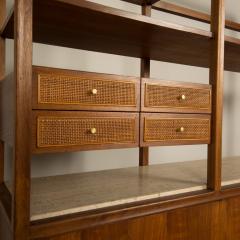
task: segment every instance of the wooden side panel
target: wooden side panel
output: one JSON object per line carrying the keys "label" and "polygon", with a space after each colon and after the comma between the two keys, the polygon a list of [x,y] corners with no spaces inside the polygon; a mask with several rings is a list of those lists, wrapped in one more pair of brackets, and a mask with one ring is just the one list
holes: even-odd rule
{"label": "wooden side panel", "polygon": [[14,236],[15,240],[27,240],[29,236],[30,216],[30,167],[31,145],[30,139],[31,133],[31,117],[32,101],[31,103],[32,91],[32,0],[15,0],[15,7],[14,11],[15,23],[15,30],[14,34],[15,38],[15,50],[14,54],[15,62],[14,70],[16,87],[15,127],[14,165],[14,175],[13,198],[12,204],[13,206],[13,222]]}
{"label": "wooden side panel", "polygon": [[1,204],[0,205],[0,239],[3,240],[13,240],[12,237],[12,232],[10,226],[10,222],[9,224],[8,219],[3,208]]}
{"label": "wooden side panel", "polygon": [[222,219],[222,223],[223,231],[222,230],[223,239],[230,240],[239,240],[240,238],[240,206],[240,198],[231,198],[221,202]]}
{"label": "wooden side panel", "polygon": [[211,135],[212,141],[208,149],[208,188],[214,190],[221,190],[221,170],[222,148],[222,123],[223,101],[223,90],[224,68],[224,37],[225,15],[225,11],[224,0],[212,0],[212,16],[211,31],[213,32],[214,36],[212,43],[211,61],[210,68],[210,84],[212,84],[212,131]]}
{"label": "wooden side panel", "polygon": [[53,237],[47,240],[77,240],[75,239],[79,240],[82,240],[81,234],[82,236],[81,232],[77,232],[75,233],[70,233],[65,235],[54,237]]}
{"label": "wooden side panel", "polygon": [[168,216],[167,228],[168,230],[168,240],[174,240],[178,239],[185,240],[201,240],[205,239],[212,240],[220,240],[220,236],[219,231],[221,230],[219,224],[218,224],[220,219],[219,214],[219,202],[213,202],[215,203],[210,203],[193,207],[181,209],[174,211],[169,212],[167,216]]}
{"label": "wooden side panel", "polygon": [[83,231],[82,236],[82,240],[89,240],[93,239],[102,240],[108,239],[115,240],[119,239],[128,240],[152,240],[156,239],[167,240],[167,228],[165,227],[167,223],[167,216],[164,212],[164,214],[149,216],[144,218],[140,218],[129,221],[114,224],[110,225],[107,225],[93,229]]}
{"label": "wooden side panel", "polygon": [[[93,240],[137,240],[201,240],[205,239],[210,240],[235,240],[239,239],[239,226],[237,213],[239,213],[239,208],[228,218],[234,217],[230,220],[229,218],[229,224],[235,224],[228,229],[224,229],[222,220],[225,216],[225,212],[220,206],[221,202],[213,202],[211,203],[185,208],[182,208],[163,213],[115,223],[84,230],[83,231],[50,238],[43,240]],[[232,238],[225,238],[224,231],[230,229]],[[234,209],[234,205],[230,206]]]}
{"label": "wooden side panel", "polygon": [[[5,73],[5,43],[4,39],[0,37],[0,80],[1,82],[4,77]],[[3,182],[4,178],[4,143],[2,140],[0,135],[0,184]],[[5,20],[6,12],[6,0],[0,0],[0,30]],[[2,113],[1,100],[0,101],[0,118],[3,116]],[[1,127],[1,123],[0,125],[0,132],[2,131]],[[0,87],[0,95],[1,93],[1,85]],[[0,119],[0,120],[0,124],[1,122],[2,119]],[[1,96],[0,98],[1,99]]]}

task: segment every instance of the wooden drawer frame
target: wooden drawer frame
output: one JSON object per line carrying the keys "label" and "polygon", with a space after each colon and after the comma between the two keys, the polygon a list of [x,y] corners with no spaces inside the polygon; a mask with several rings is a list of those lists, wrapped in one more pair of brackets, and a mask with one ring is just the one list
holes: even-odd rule
{"label": "wooden drawer frame", "polygon": [[[212,90],[211,85],[205,84],[189,83],[185,82],[171,81],[159,80],[146,78],[142,78],[141,91],[141,111],[146,112],[161,112],[182,113],[211,113],[212,104],[211,100],[212,96]],[[184,107],[165,106],[159,107],[153,107],[151,106],[149,107],[145,105],[147,92],[146,91],[146,86],[147,84],[152,85],[157,85],[167,87],[187,89],[204,90],[209,90],[209,106],[208,108],[204,108]]]}
{"label": "wooden drawer frame", "polygon": [[[51,111],[33,111],[33,127],[32,134],[33,132],[32,139],[32,152],[34,153],[55,152],[59,152],[89,150],[120,148],[128,148],[135,147],[139,146],[139,114],[135,113],[115,113],[87,112]],[[134,120],[134,124],[135,140],[134,142],[110,143],[97,143],[85,144],[77,145],[79,144],[65,145],[52,145],[39,147],[38,144],[39,132],[38,119],[42,117],[48,118],[61,119],[83,119],[87,118],[96,119],[100,118],[119,119],[130,119]]]}
{"label": "wooden drawer frame", "polygon": [[[148,113],[142,113],[140,117],[141,121],[140,126],[140,146],[142,147],[157,146],[162,146],[181,145],[185,145],[204,144],[210,144],[211,138],[210,140],[211,132],[211,119],[210,115],[189,114],[168,114]],[[208,140],[201,140],[203,139],[195,140],[191,139],[187,140],[178,140],[172,141],[168,140],[156,141],[148,141],[146,142],[144,141],[145,123],[146,118],[151,119],[197,119],[204,119],[209,120],[209,136]]]}
{"label": "wooden drawer frame", "polygon": [[[59,69],[53,68],[33,66],[33,109],[43,109],[48,110],[46,109],[57,110],[87,110],[110,111],[139,111],[140,107],[140,82],[139,78],[135,77],[124,76],[108,74],[96,73],[79,71]],[[56,102],[51,103],[47,103],[42,102],[39,98],[40,92],[40,75],[49,74],[53,75],[58,76],[58,75],[71,78],[76,77],[81,81],[80,79],[86,77],[91,81],[105,82],[124,83],[129,84],[135,84],[135,103],[130,105],[112,104],[107,104],[81,103],[76,103],[72,102],[72,103],[63,102],[55,103]]]}

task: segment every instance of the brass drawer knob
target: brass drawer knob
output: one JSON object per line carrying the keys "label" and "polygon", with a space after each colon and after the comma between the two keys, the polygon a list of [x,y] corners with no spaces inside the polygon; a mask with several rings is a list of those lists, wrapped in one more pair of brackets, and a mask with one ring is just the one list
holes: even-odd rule
{"label": "brass drawer knob", "polygon": [[91,128],[90,130],[91,134],[96,134],[97,130],[96,128]]}
{"label": "brass drawer knob", "polygon": [[179,99],[183,101],[186,100],[186,94],[185,96],[184,94],[180,96]]}
{"label": "brass drawer knob", "polygon": [[179,132],[183,133],[185,130],[185,128],[183,127],[181,127],[177,129],[177,132]]}
{"label": "brass drawer knob", "polygon": [[97,94],[97,89],[92,89],[91,92],[94,96],[95,95]]}

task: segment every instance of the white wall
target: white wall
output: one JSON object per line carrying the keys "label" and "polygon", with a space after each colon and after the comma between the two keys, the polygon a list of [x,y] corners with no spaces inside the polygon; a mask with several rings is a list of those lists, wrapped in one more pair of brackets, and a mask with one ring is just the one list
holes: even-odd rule
{"label": "white wall", "polygon": [[[109,73],[126,75],[139,76],[140,68],[140,63],[139,59],[130,58],[105,54],[77,50],[44,45],[38,44],[34,44],[34,48],[33,61],[34,65],[64,68],[79,70]],[[85,171],[90,171],[104,169],[118,168],[130,166],[136,166],[138,163],[138,149],[126,149],[122,150],[109,150],[59,154],[54,154],[34,156],[32,162],[32,176],[43,176]],[[224,155],[232,156],[240,154],[240,150],[238,142],[240,138],[240,129],[238,125],[240,114],[238,110],[240,97],[240,75],[236,73],[225,72],[224,113],[224,132],[223,151]],[[152,61],[151,70],[151,77],[161,79],[208,83],[209,75],[208,69]],[[206,158],[207,146],[158,147],[150,149],[150,160],[151,164],[166,162],[185,161]],[[191,26],[193,25],[200,28],[208,30],[209,26],[205,24],[175,16],[153,11],[153,17],[178,23]],[[138,13],[141,12],[140,7],[117,0],[92,0],[92,1]],[[180,1],[171,1],[201,10],[206,12],[210,11],[210,1],[178,0]],[[240,21],[238,15],[240,4],[239,2],[226,0],[228,18]],[[13,42],[8,40],[7,44],[8,66],[12,63],[12,58],[13,54],[12,49]],[[9,0],[9,9],[12,1]],[[227,34],[233,34],[229,30]],[[235,32],[235,36],[239,36]]]}

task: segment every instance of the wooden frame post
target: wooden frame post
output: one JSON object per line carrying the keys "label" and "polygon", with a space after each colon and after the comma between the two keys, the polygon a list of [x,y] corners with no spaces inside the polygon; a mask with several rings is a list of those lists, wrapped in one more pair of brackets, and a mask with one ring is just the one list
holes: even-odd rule
{"label": "wooden frame post", "polygon": [[[147,147],[140,147],[139,152],[139,165],[141,166],[145,166],[149,165],[149,148]],[[141,61],[141,78],[148,77],[146,78],[150,77],[150,59],[142,58]],[[142,6],[142,15],[148,16],[150,17],[151,15],[151,11],[152,7],[153,6],[146,4]],[[141,81],[142,83],[142,80]]]}
{"label": "wooden frame post", "polygon": [[32,105],[31,107],[32,87],[32,0],[15,0],[14,19],[14,29],[15,51],[14,55],[15,63],[14,70],[16,85],[15,128],[14,166],[13,205],[13,224],[14,240],[25,240],[29,239],[30,217],[30,184],[31,144],[31,113]]}
{"label": "wooden frame post", "polygon": [[222,126],[223,104],[223,91],[224,69],[224,48],[225,40],[224,42],[225,19],[225,11],[224,0],[211,0],[211,30],[213,35],[210,64],[210,83],[212,86],[212,122],[211,143],[208,147],[208,188],[212,190],[219,191],[221,188],[222,150]]}
{"label": "wooden frame post", "polygon": [[[0,37],[0,81],[4,78],[5,74],[5,39],[4,39]],[[0,141],[0,183],[1,185],[4,181],[4,143],[1,138]],[[4,23],[6,16],[6,0],[0,0],[0,29],[1,29]]]}

